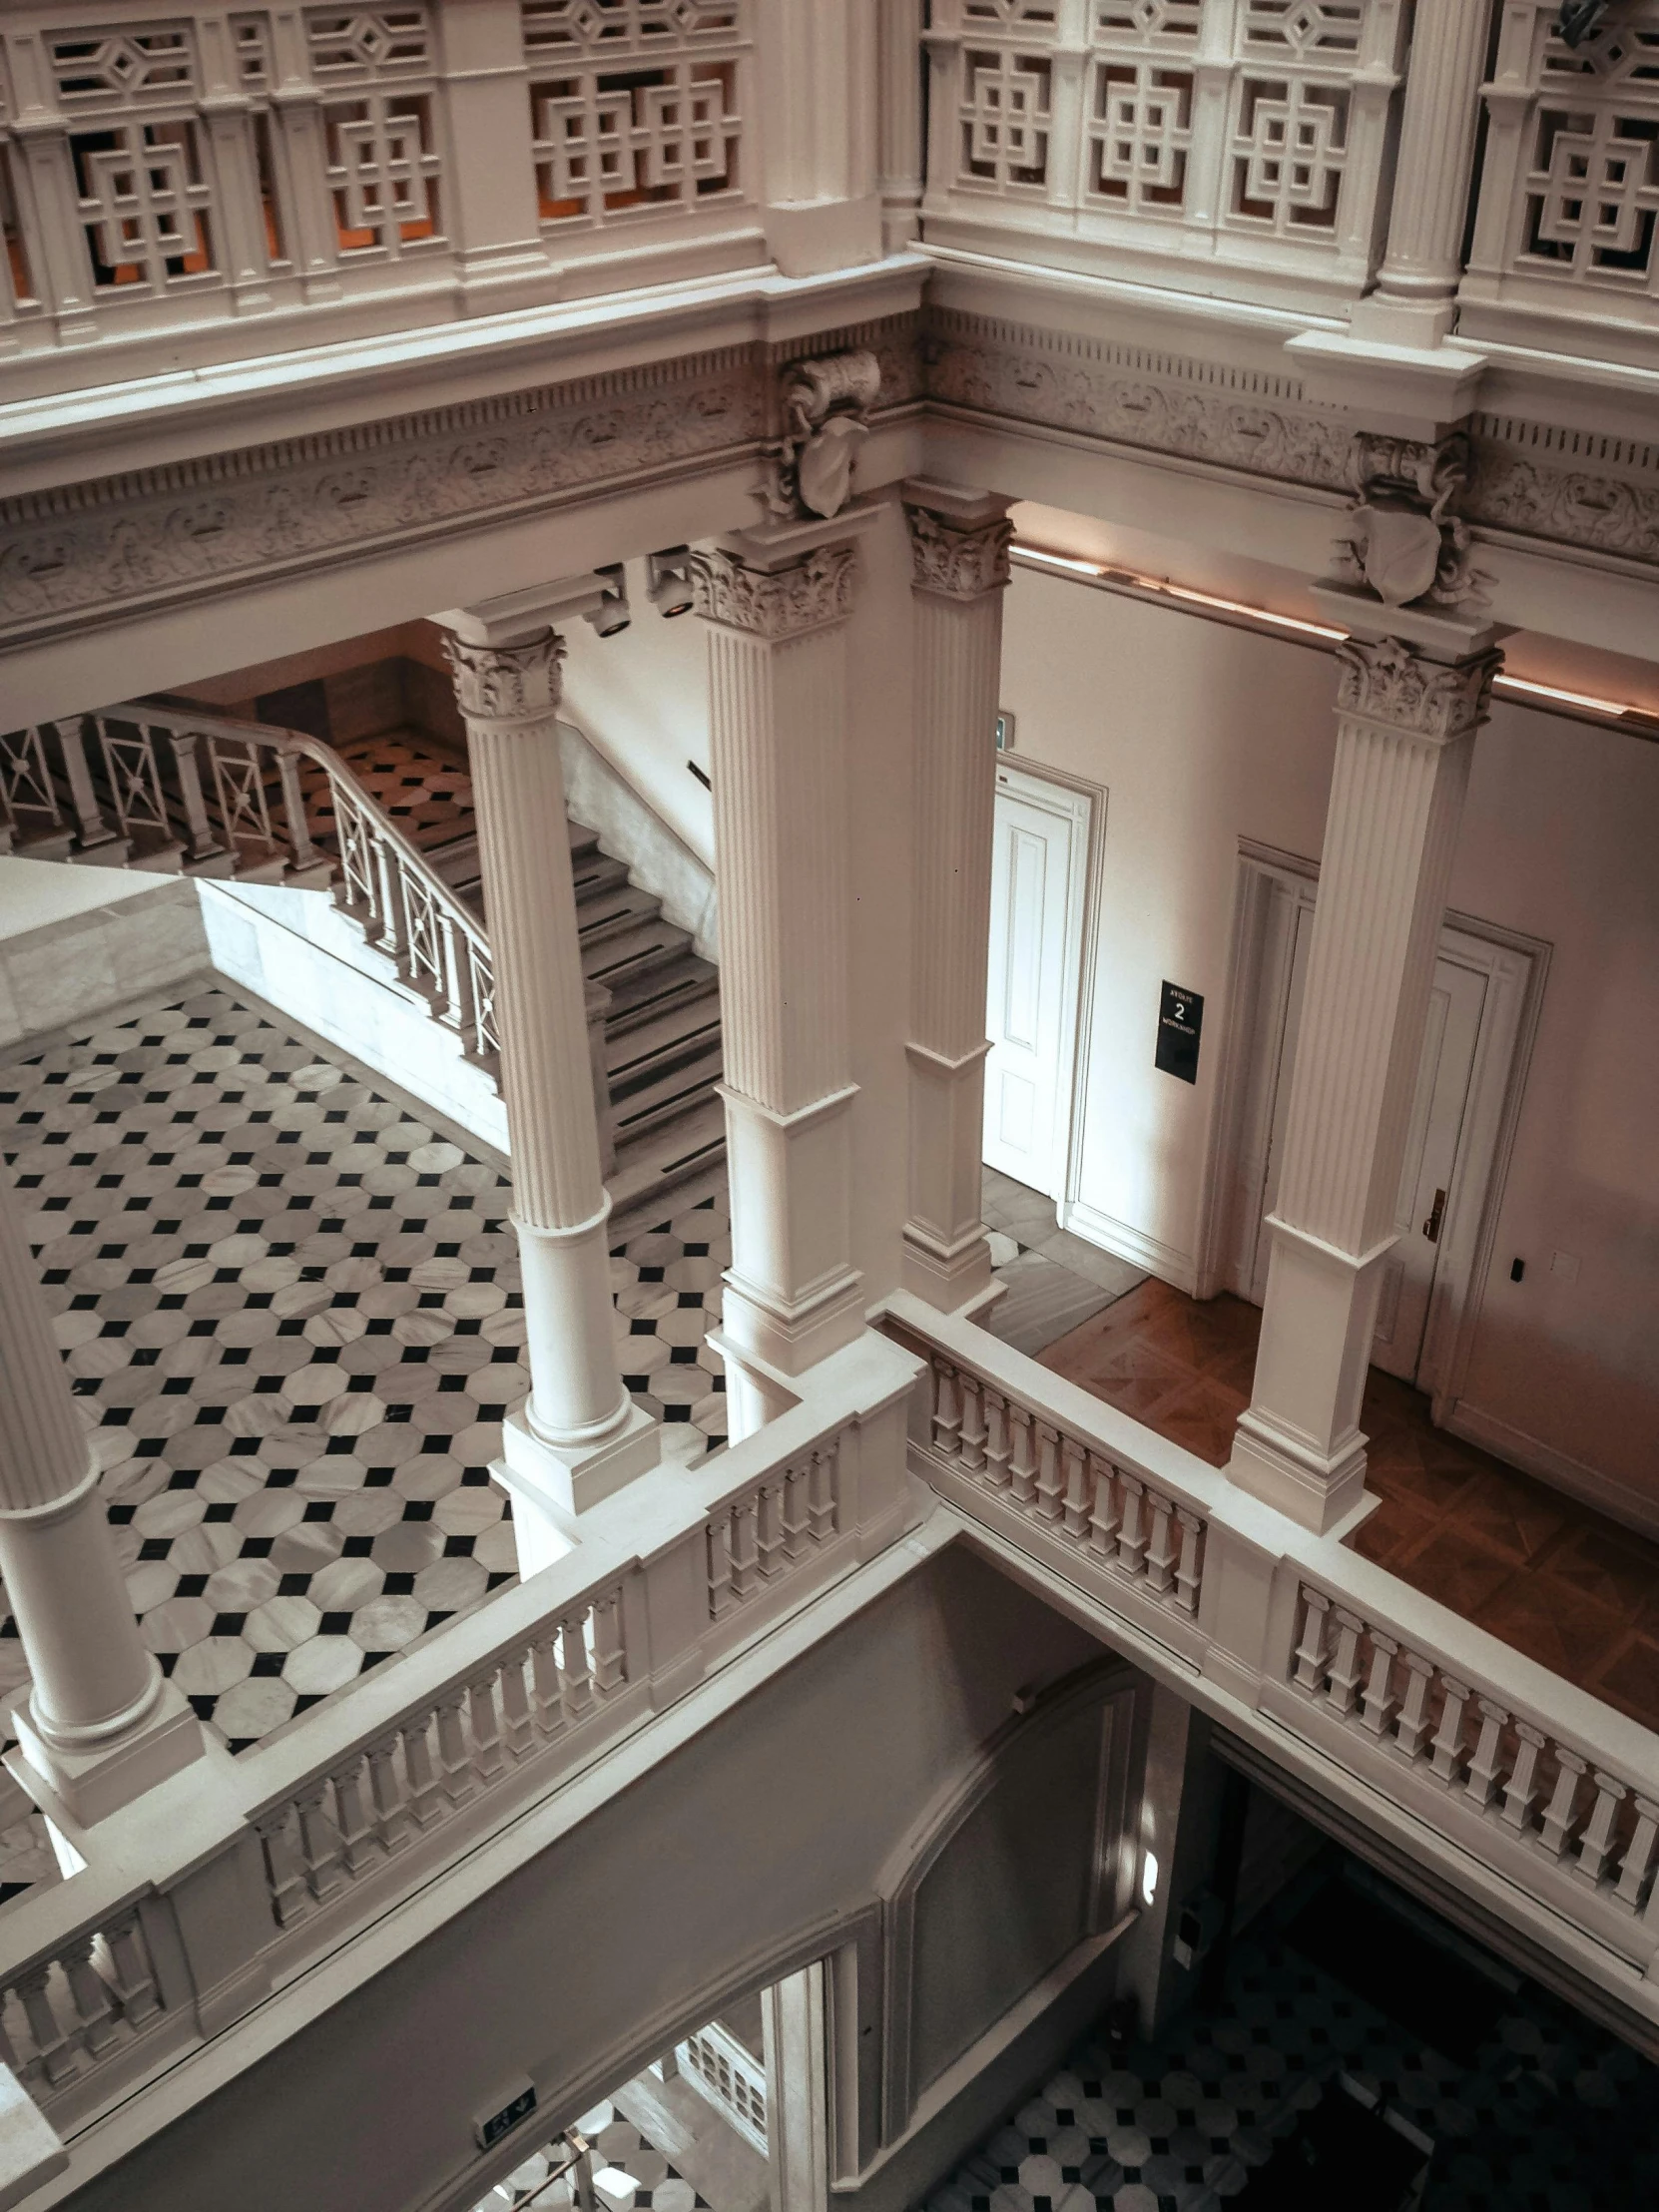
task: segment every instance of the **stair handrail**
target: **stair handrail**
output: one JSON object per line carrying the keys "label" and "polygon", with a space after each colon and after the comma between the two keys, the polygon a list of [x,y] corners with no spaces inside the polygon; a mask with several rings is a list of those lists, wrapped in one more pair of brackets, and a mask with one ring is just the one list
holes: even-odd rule
{"label": "stair handrail", "polygon": [[[265,786],[222,748],[240,746],[249,765],[259,751],[275,755],[293,865],[311,869],[320,860],[306,821],[297,763],[307,759],[328,778],[338,847],[333,896],[369,939],[394,959],[401,975],[433,1002],[438,1018],[457,1031],[467,1057],[487,1066],[498,1058],[493,961],[485,927],[328,745],[304,733],[147,698],[109,706],[86,717],[101,733],[108,722],[132,723],[145,735],[163,731],[173,742],[188,819],[197,837],[217,830],[226,849],[247,836],[276,846]],[[204,754],[216,802],[217,826],[210,819],[202,773]]]}

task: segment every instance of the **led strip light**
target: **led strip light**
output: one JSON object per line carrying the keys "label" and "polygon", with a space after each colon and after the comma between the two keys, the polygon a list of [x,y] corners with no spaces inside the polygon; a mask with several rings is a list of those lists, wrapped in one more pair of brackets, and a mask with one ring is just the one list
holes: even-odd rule
{"label": "led strip light", "polygon": [[[1341,629],[1175,584],[1165,579],[1145,575],[1116,564],[1099,563],[1015,541],[1011,549],[1018,560],[1173,604],[1210,612],[1268,634],[1289,632],[1324,641],[1340,642],[1350,634]],[[1526,701],[1541,700],[1604,724],[1620,725],[1643,737],[1659,734],[1659,717],[1634,706],[1528,680],[1505,673],[1495,678],[1494,689]]]}

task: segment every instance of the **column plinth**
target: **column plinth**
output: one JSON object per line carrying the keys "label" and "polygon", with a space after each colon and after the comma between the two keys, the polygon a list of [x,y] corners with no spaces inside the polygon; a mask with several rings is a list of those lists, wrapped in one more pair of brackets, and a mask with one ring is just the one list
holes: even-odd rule
{"label": "column plinth", "polygon": [[44,1785],[40,1800],[50,1816],[60,1806],[78,1827],[90,1826],[202,1756],[206,1747],[197,1717],[142,1641],[111,1536],[91,1451],[60,1357],[10,1180],[0,1171],[0,1565],[31,1680],[8,1703],[22,1751],[14,1767],[25,1786]]}
{"label": "column plinth", "polygon": [[991,1291],[991,1262],[982,1222],[982,1142],[988,940],[995,785],[994,731],[999,692],[1002,597],[1009,578],[1007,499],[924,479],[903,486],[911,542],[914,642],[912,830],[913,958],[908,1040],[909,1152],[902,1265],[904,1287],[942,1311],[976,1305]]}
{"label": "column plinth", "polygon": [[1320,593],[1356,634],[1339,651],[1338,743],[1278,1198],[1252,1403],[1239,1422],[1229,1475],[1315,1530],[1328,1529],[1363,1502],[1366,1439],[1359,1425],[1383,1260],[1395,1241],[1395,1207],[1448,877],[1474,741],[1501,657],[1489,648],[1498,631],[1448,615],[1384,609],[1356,593]]}
{"label": "column plinth", "polygon": [[718,1347],[727,1363],[729,1428],[735,1440],[784,1408],[782,1378],[798,1375],[854,1339],[863,1326],[861,1276],[851,1263],[851,1072],[847,996],[850,919],[845,634],[857,580],[853,539],[877,510],[854,510],[830,521],[786,522],[736,534],[691,560],[696,602],[709,636],[712,756],[722,944],[723,1014],[733,1247]]}
{"label": "column plinth", "polygon": [[603,1184],[587,997],[582,968],[557,723],[563,643],[546,620],[550,610],[581,598],[555,591],[443,615],[458,702],[467,729],[514,1189],[513,1220],[521,1260],[530,1394],[504,1427],[503,1458],[492,1471],[512,1496],[521,1573],[531,1572],[570,1549],[569,1518],[658,1461],[658,1426],[633,1404],[623,1384],[616,1355],[606,1227],[611,1206]]}

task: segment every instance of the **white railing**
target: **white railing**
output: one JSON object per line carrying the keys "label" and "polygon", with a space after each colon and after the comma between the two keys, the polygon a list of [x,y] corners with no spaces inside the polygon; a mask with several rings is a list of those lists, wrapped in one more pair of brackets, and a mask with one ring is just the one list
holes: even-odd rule
{"label": "white railing", "polygon": [[1512,0],[1502,8],[1495,64],[1485,91],[1487,131],[1468,268],[1461,286],[1461,328],[1471,333],[1582,347],[1594,327],[1624,322],[1631,334],[1659,332],[1659,0],[1616,0],[1599,26],[1574,49],[1558,36],[1559,0]]}
{"label": "white railing", "polygon": [[1084,255],[1091,266],[1145,259],[1151,280],[1240,296],[1358,296],[1372,277],[1383,241],[1389,136],[1407,23],[1401,0],[935,0],[927,40],[931,59],[927,232],[943,241],[1026,231],[1031,258]]}
{"label": "white railing", "polygon": [[[1324,1766],[1323,1787],[1351,1778],[1510,1899],[1526,1897],[1547,1929],[1567,1925],[1608,1984],[1659,2022],[1659,1738],[1330,1538],[1315,1537],[1232,1485],[1223,1474],[971,1325],[900,1293],[888,1301],[887,1329],[927,1363],[931,1402],[911,1420],[910,1465],[953,1509],[1089,1598],[1140,1653],[1196,1670],[1228,1705],[1228,1722],[1260,1745],[1264,1719]],[[1630,1968],[1648,1976],[1647,1991],[1633,1991]]]}
{"label": "white railing", "polygon": [[[294,314],[350,316],[366,297],[407,318],[406,300],[510,281],[518,298],[557,297],[570,265],[622,253],[634,263],[622,282],[661,280],[638,261],[753,228],[757,196],[751,0],[468,0],[460,38],[438,0],[366,8],[230,9],[201,4],[170,13],[142,0],[111,0],[78,19],[63,6],[21,3],[0,21],[0,345],[19,350],[85,363],[71,381],[117,372],[88,360],[88,346],[157,338],[189,323],[238,351],[319,339],[276,334]],[[456,309],[441,298],[415,313],[443,320]]]}
{"label": "white railing", "polygon": [[[885,1340],[869,1334],[816,1369],[798,1405],[703,1468],[646,1474],[581,1516],[579,1545],[564,1559],[486,1600],[234,1760],[204,1761],[106,1821],[83,1840],[89,1866],[56,1887],[13,1903],[0,1925],[0,2053],[65,2135],[217,2033],[514,1821],[915,1523],[904,1467],[903,1424],[918,1366]],[[761,1521],[760,1499],[805,1498],[799,1541],[782,1538],[740,1603],[718,1604],[710,1567],[735,1526]]]}
{"label": "white railing", "polygon": [[841,1435],[833,1435],[742,1490],[711,1516],[708,1534],[708,1586],[710,1619],[718,1621],[762,1596],[774,1584],[801,1568],[816,1550],[831,1541],[839,1531]]}
{"label": "white railing", "polygon": [[768,2150],[767,2082],[764,2065],[716,2020],[689,2035],[676,2051],[686,2078],[698,2087],[741,2135],[763,2154]]}
{"label": "white railing", "polygon": [[[106,834],[125,839],[141,863],[177,865],[190,872],[276,878],[313,886],[332,875],[334,900],[458,1036],[466,1057],[489,1069],[498,1059],[493,967],[485,928],[328,746],[298,733],[140,700],[86,716],[86,736],[102,748]],[[316,794],[315,823],[307,808],[304,769],[326,786]],[[83,746],[71,726],[57,726],[66,760]],[[318,850],[331,815],[334,855]]]}

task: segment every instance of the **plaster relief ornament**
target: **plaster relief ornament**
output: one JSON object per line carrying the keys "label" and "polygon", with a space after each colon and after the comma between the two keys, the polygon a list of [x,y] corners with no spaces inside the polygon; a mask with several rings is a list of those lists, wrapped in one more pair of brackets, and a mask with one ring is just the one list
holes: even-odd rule
{"label": "plaster relief ornament", "polygon": [[1348,533],[1336,546],[1338,570],[1345,580],[1363,582],[1387,606],[1419,604],[1482,609],[1488,602],[1481,587],[1489,579],[1472,567],[1469,526],[1449,509],[1469,480],[1468,440],[1459,432],[1435,443],[1359,433],[1354,442],[1354,476],[1361,493],[1351,509]]}
{"label": "plaster relief ornament", "polygon": [[834,517],[851,497],[856,453],[868,434],[866,416],[881,392],[881,366],[872,351],[858,350],[794,363],[782,379],[781,394],[785,436],[770,455],[769,484],[758,494],[770,513],[781,518]]}

